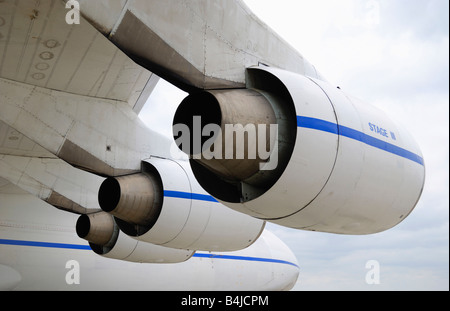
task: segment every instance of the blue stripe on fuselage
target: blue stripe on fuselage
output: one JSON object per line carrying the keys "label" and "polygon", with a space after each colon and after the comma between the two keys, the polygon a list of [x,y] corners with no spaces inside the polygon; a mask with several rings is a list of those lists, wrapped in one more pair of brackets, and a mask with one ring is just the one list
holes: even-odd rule
{"label": "blue stripe on fuselage", "polygon": [[[62,243],[43,242],[35,241],[13,240],[4,239],[0,239],[0,245],[24,246],[33,247],[53,248],[60,249],[87,250],[91,250],[89,245],[68,244]],[[298,268],[297,264],[278,259],[267,258],[257,257],[241,256],[231,255],[225,255],[209,253],[195,253],[192,257],[199,258],[206,258],[224,260],[235,260],[257,262],[264,262],[285,264],[294,266]]]}

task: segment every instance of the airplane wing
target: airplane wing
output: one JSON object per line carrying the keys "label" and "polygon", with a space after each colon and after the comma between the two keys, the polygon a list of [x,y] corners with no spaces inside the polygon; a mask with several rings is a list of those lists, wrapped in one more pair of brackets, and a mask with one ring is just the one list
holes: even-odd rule
{"label": "airplane wing", "polygon": [[16,185],[46,202],[60,209],[79,214],[87,214],[100,210],[97,200],[97,195],[96,191],[99,187],[104,178],[77,169],[57,157],[41,147],[19,132],[4,123],[0,120],[0,164],[0,176],[7,179],[12,184]]}
{"label": "airplane wing", "polygon": [[[6,1],[1,3],[0,26],[0,76],[4,87],[9,88],[20,85],[27,88],[29,99],[42,96],[47,92],[58,92],[58,94],[70,94],[74,101],[89,98],[93,106],[96,100],[120,103],[138,114],[160,78],[136,64],[87,23],[76,25],[68,25],[64,20],[67,11],[62,3],[53,1],[44,1],[36,3],[27,1],[21,2]],[[70,170],[70,166],[58,157],[58,152],[72,153],[56,147],[51,152],[39,145],[37,136],[47,134],[42,132],[31,134],[38,129],[26,120],[23,127],[12,120],[19,115],[13,115],[10,110],[3,110],[0,122],[0,152],[4,166],[8,163],[8,170],[11,174],[11,163],[16,163],[14,175],[22,177],[13,179],[15,184],[20,184],[46,201],[60,207],[79,212],[95,207],[95,203],[84,204],[76,203],[54,190],[55,184],[44,184],[28,176],[38,184],[25,186],[26,168],[37,167],[36,161],[45,166],[54,168],[60,166]],[[59,127],[43,120],[53,113],[48,110],[59,110],[54,106],[47,110],[40,101],[35,107],[36,113],[22,108],[21,115],[28,114],[31,118],[42,119],[39,126],[52,128]],[[17,99],[2,92],[2,105],[4,109]],[[70,112],[64,112],[58,116],[52,116],[61,123],[67,122],[66,126],[73,126],[73,122],[64,117]],[[21,128],[29,128],[25,131],[34,141],[21,132]],[[18,105],[23,107],[27,99],[21,98],[22,102]],[[47,97],[48,101],[57,102],[56,98]],[[50,144],[42,143],[46,148]]]}
{"label": "airplane wing", "polygon": [[[76,224],[77,235],[89,241],[89,249],[101,256],[131,262],[158,263],[181,263],[192,258],[205,258],[196,252],[237,252],[248,249],[266,235],[264,228],[267,221],[291,228],[345,234],[366,234],[387,230],[405,219],[419,200],[423,187],[425,172],[420,148],[405,130],[376,108],[349,96],[322,78],[313,65],[256,17],[241,0],[216,0],[180,1],[176,0],[20,1],[5,0],[0,3],[0,180],[19,187],[59,209],[81,215]],[[149,125],[145,125],[137,116],[160,77],[188,92],[174,116],[174,140],[170,140]],[[238,257],[232,258],[247,262],[281,263],[291,267],[282,288],[292,286],[292,279],[298,277],[298,267],[292,260]],[[279,241],[258,246],[259,250],[277,255]],[[292,258],[283,250],[283,258]]]}
{"label": "airplane wing", "polygon": [[25,1],[18,3],[11,1],[5,1],[1,3],[0,24],[0,49],[1,53],[0,64],[0,74],[1,78],[49,89],[56,90],[68,93],[125,102],[138,113],[147,99],[158,79],[154,74],[136,64],[86,22],[79,25],[69,25],[63,20],[68,10],[58,1],[29,2]]}
{"label": "airplane wing", "polygon": [[[94,28],[86,22],[76,25],[70,25],[65,22],[65,17],[68,11],[60,1],[23,2],[6,1],[1,3],[0,22],[0,87],[2,91],[2,121],[53,154],[74,165],[104,174],[114,174],[114,170],[105,158],[107,146],[112,145],[114,141],[107,141],[106,129],[96,135],[95,141],[89,141],[89,125],[83,119],[106,112],[113,105],[122,106],[126,119],[137,114],[143,106],[159,79],[156,75],[138,65],[105,38]],[[125,141],[121,142],[128,152],[135,152],[135,149]],[[106,144],[99,148],[98,139],[102,139]],[[123,170],[128,172],[140,166],[138,162],[132,169]],[[79,138],[68,138],[74,134]],[[89,144],[97,151],[91,148],[85,149]],[[139,128],[146,127],[140,123]],[[76,107],[84,104],[84,108]]]}
{"label": "airplane wing", "polygon": [[[159,78],[151,72],[137,64],[87,22],[69,25],[64,18],[68,12],[63,1],[48,1],[24,2],[5,1],[0,3],[0,49],[2,53],[0,66],[0,175],[8,201],[2,201],[1,212],[3,216],[12,214],[16,221],[14,226],[2,225],[1,247],[24,246],[79,249],[93,251],[102,256],[129,262],[162,263],[179,263],[194,257],[201,261],[206,257],[196,251],[238,251],[247,248],[263,235],[265,222],[226,208],[205,192],[195,181],[184,157],[179,162],[171,156],[171,143],[167,138],[144,125],[137,116]],[[139,178],[143,183],[144,195],[155,199],[141,203],[153,203],[150,221],[126,228],[138,231],[132,234],[124,228],[118,231],[118,220],[100,209],[98,198],[99,189],[108,176],[121,177],[125,180]],[[43,228],[45,235],[29,231],[28,235],[14,229],[43,216],[39,210],[21,206],[21,199],[10,205],[9,189],[16,186],[61,210],[81,215],[71,231],[74,235],[76,226],[78,235],[89,240],[89,245],[74,245],[72,236],[69,243],[53,242],[64,239],[57,231],[44,229],[58,225],[59,220],[68,218],[55,210],[53,218],[30,228]],[[293,287],[292,275],[296,280],[298,265],[288,264],[294,268],[287,283],[278,288]],[[2,256],[0,261],[10,263],[0,267],[9,273],[15,265]],[[134,199],[133,185],[131,194],[121,190],[125,197],[131,197],[131,202],[139,202],[140,198]],[[133,236],[145,234],[143,241],[131,238],[124,231]],[[264,252],[269,248],[263,243],[255,249]],[[108,234],[106,241],[97,235],[102,232]],[[218,280],[217,285],[233,284]],[[45,238],[36,241],[40,235]],[[236,255],[238,265],[241,259]],[[254,262],[250,259],[243,262]]]}
{"label": "airplane wing", "polygon": [[[224,1],[118,1],[113,3],[109,1],[95,1],[81,0],[79,8],[83,16],[112,42],[138,63],[151,70],[178,87],[188,92],[199,89],[241,88],[245,86],[245,68],[259,64],[274,66],[318,78],[320,74],[316,71],[315,67],[252,13],[242,0]],[[69,6],[72,1],[65,1]]]}

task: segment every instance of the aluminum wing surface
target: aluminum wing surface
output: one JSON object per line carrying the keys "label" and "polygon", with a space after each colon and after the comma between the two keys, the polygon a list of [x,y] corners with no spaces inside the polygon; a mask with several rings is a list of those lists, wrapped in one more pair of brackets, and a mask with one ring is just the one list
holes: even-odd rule
{"label": "aluminum wing surface", "polygon": [[16,1],[9,0],[0,2],[0,78],[6,79],[54,90],[97,98],[102,98],[126,102],[138,113],[156,84],[158,78],[152,73],[136,64],[105,38],[96,29],[86,22],[82,22],[78,24],[67,24],[65,17],[68,11],[62,1]]}
{"label": "aluminum wing surface", "polygon": [[[92,127],[86,119],[91,111],[105,110],[102,106],[111,106],[118,107],[129,114],[138,114],[158,82],[159,77],[138,65],[109,41],[91,25],[85,21],[78,24],[68,24],[65,19],[68,11],[62,1],[17,1],[7,0],[0,3],[0,176],[12,183],[24,189],[56,207],[78,213],[85,213],[98,207],[94,196],[81,184],[63,184],[75,178],[69,178],[69,174],[83,174],[96,185],[101,178],[75,169],[67,163],[84,168],[83,162],[94,162],[97,168],[86,168],[104,174],[109,173],[104,169],[97,169],[103,165],[104,159],[91,150],[84,151],[82,157],[73,152],[74,148],[63,148],[64,144],[55,144],[55,133],[67,142],[71,131],[78,127],[77,123],[86,123],[87,128]],[[77,140],[72,140],[71,146],[79,146],[79,141],[86,140],[90,145],[89,135],[81,135]],[[79,103],[83,103],[83,107],[92,106],[90,110],[86,110],[83,117],[79,117],[81,109]],[[79,188],[75,192],[69,193],[63,190]],[[70,103],[64,103],[67,96],[72,99]]]}
{"label": "aluminum wing surface", "polygon": [[[313,66],[285,41],[265,24],[240,0],[209,0],[189,1],[169,0],[165,1],[155,0],[126,0],[116,1],[100,0],[96,1],[83,0],[77,1],[82,16],[107,38],[138,63],[187,92],[192,92],[199,89],[245,88],[245,68],[262,64],[277,67],[316,78],[320,75]],[[64,0],[69,6],[74,1]]]}

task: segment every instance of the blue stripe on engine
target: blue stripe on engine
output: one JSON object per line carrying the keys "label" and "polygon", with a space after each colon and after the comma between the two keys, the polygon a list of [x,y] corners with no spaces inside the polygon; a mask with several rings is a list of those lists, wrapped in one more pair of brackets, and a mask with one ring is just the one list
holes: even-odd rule
{"label": "blue stripe on engine", "polygon": [[297,126],[299,127],[313,129],[331,133],[334,134],[338,134],[338,125],[334,123],[314,118],[307,117],[297,116]]}
{"label": "blue stripe on engine", "polygon": [[211,254],[199,253],[195,253],[192,257],[203,258],[219,259],[232,260],[240,260],[247,261],[264,262],[277,263],[286,264],[294,266],[298,268],[297,264],[282,260],[267,258],[254,257],[242,256],[225,255]]}
{"label": "blue stripe on engine", "polygon": [[176,191],[164,190],[164,196],[167,197],[177,198],[188,199],[203,201],[212,202],[218,203],[218,201],[210,195],[193,193]]}
{"label": "blue stripe on engine", "polygon": [[424,166],[424,161],[422,157],[414,153],[407,150],[371,136],[364,133],[348,127],[336,124],[331,122],[309,117],[297,116],[297,126],[303,128],[307,128],[327,132],[349,138],[366,144],[373,147],[410,160]]}
{"label": "blue stripe on engine", "polygon": [[[86,250],[91,250],[90,246],[85,245],[58,243],[44,242],[32,241],[16,240],[0,239],[0,245],[25,246],[50,248],[63,249]],[[297,264],[286,261],[277,259],[257,257],[239,256],[204,253],[195,253],[192,257],[199,258],[205,258],[227,260],[235,260],[257,262],[264,262],[284,264],[290,265],[299,268]]]}

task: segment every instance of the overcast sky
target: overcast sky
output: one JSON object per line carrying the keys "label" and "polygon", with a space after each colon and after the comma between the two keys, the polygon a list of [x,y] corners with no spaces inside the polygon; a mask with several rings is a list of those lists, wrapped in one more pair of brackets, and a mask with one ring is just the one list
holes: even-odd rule
{"label": "overcast sky", "polygon": [[[449,2],[445,0],[323,0],[308,1],[288,0],[245,0],[248,6],[265,22],[293,46],[319,70],[331,83],[338,85],[348,93],[365,100],[387,112],[390,117],[408,129],[422,148],[427,171],[425,188],[422,197],[412,214],[396,227],[385,232],[367,236],[346,236],[293,230],[273,225],[267,226],[292,249],[300,263],[301,273],[295,290],[449,290],[449,67]],[[141,115],[144,120],[169,132],[173,113],[185,95],[162,80],[155,89]],[[370,285],[366,283],[366,274],[371,271],[365,265],[370,260],[376,260],[380,265],[380,285]],[[165,119],[147,112],[161,106],[167,113]]]}

